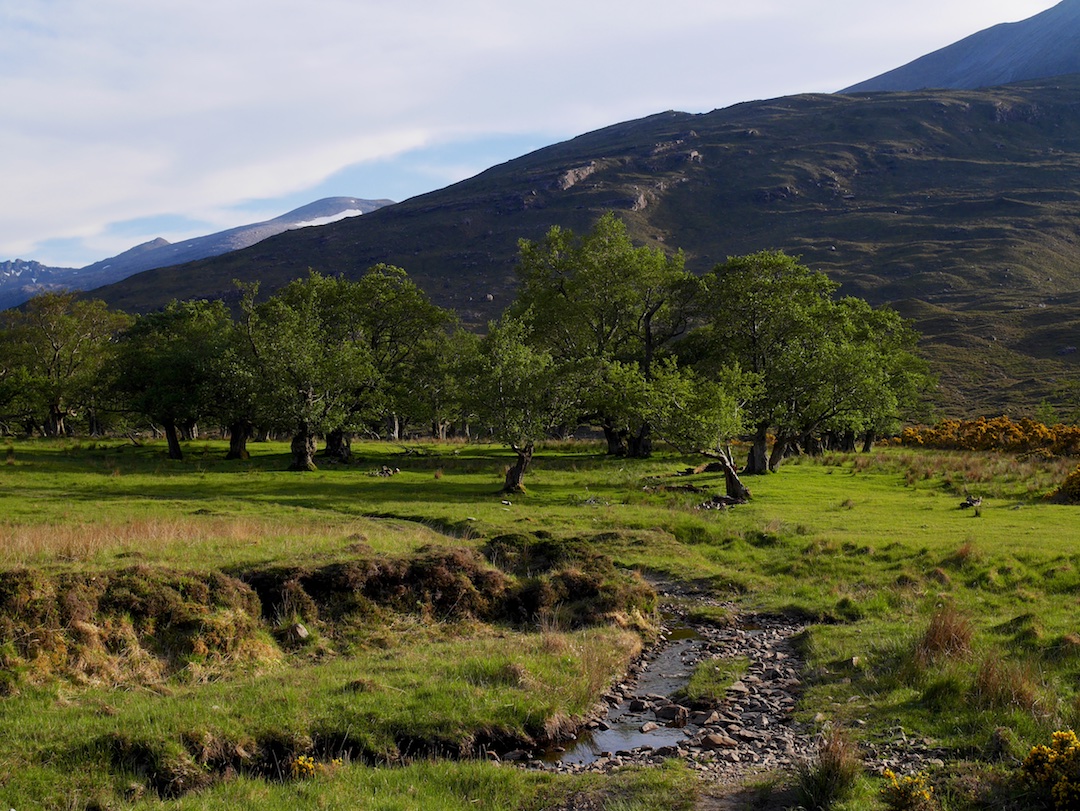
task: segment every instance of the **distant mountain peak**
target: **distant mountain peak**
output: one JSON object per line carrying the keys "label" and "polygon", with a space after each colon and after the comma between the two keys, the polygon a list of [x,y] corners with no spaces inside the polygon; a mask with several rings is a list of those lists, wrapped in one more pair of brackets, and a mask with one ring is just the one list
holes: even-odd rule
{"label": "distant mountain peak", "polygon": [[386,199],[370,200],[351,197],[331,197],[318,200],[267,221],[241,226],[224,231],[171,244],[161,237],[140,244],[122,253],[78,269],[47,267],[35,261],[14,260],[0,263],[0,309],[18,305],[40,292],[61,289],[88,290],[119,281],[137,273],[212,257],[251,246],[272,236],[289,230],[332,223],[342,219],[368,213],[394,202]]}
{"label": "distant mountain peak", "polygon": [[845,94],[880,91],[909,91],[925,89],[976,89],[1076,73],[1080,73],[1080,0],[1063,0],[1055,6],[1023,21],[997,25],[974,34],[895,69],[840,91]]}

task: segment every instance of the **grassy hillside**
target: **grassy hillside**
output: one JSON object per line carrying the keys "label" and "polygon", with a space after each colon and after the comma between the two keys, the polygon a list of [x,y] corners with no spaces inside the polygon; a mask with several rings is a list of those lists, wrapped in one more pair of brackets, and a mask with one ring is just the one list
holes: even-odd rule
{"label": "grassy hillside", "polygon": [[636,241],[685,251],[690,268],[700,272],[731,255],[771,248],[787,250],[842,283],[842,292],[892,304],[918,321],[927,354],[943,378],[943,399],[953,411],[1023,410],[1054,391],[1062,379],[1076,378],[1078,354],[1071,352],[1080,311],[1080,246],[1076,227],[1080,206],[1080,77],[1074,76],[987,90],[802,96],[747,103],[699,115],[669,112],[599,130],[489,169],[474,178],[352,220],[280,235],[248,249],[211,260],[146,273],[94,292],[114,305],[135,311],[155,307],[173,298],[232,296],[232,279],[259,280],[267,292],[309,269],[355,276],[378,261],[404,267],[440,304],[457,309],[469,323],[483,325],[512,300],[517,239],[538,239],[553,223],[584,231],[604,209],[620,210]]}

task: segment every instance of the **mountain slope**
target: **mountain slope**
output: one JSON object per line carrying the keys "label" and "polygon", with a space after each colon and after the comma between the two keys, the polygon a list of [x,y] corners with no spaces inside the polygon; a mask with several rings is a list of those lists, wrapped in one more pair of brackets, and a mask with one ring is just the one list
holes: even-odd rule
{"label": "mountain slope", "polygon": [[1023,21],[994,26],[898,68],[840,91],[844,93],[917,90],[929,88],[975,89],[1080,72],[1080,0],[1064,0],[1050,9]]}
{"label": "mountain slope", "polygon": [[453,186],[335,224],[277,235],[246,249],[182,266],[150,271],[94,292],[114,305],[138,311],[182,297],[234,297],[233,279],[259,281],[265,294],[310,269],[356,277],[378,261],[402,266],[439,304],[456,308],[467,322],[481,326],[505,307],[514,295],[517,239],[539,239],[553,223],[583,231],[607,208],[621,212],[635,241],[685,251],[688,267],[701,273],[728,256],[769,248],[783,249],[842,283],[842,292],[896,305],[925,333],[925,350],[942,375],[949,410],[990,411],[1036,402],[1078,371],[1080,335],[1080,75],[983,91],[938,91],[855,96],[811,95],[742,104],[700,115],[670,112],[606,128],[510,161]]}
{"label": "mountain slope", "polygon": [[118,255],[78,269],[46,267],[36,262],[0,262],[0,309],[15,306],[44,290],[67,289],[88,290],[118,281],[139,272],[193,261],[248,247],[262,240],[285,231],[368,213],[393,202],[388,200],[365,200],[349,197],[333,197],[319,200],[267,221],[241,226],[224,231],[175,243],[159,238],[134,247]]}

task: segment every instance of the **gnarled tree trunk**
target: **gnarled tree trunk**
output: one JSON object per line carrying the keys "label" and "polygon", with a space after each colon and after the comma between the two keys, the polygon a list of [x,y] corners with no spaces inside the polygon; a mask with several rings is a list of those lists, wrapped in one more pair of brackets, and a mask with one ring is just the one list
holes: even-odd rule
{"label": "gnarled tree trunk", "polygon": [[247,442],[253,432],[253,427],[250,422],[243,420],[239,420],[230,425],[229,432],[230,446],[225,458],[228,460],[246,460],[251,457],[247,449]]}
{"label": "gnarled tree trunk", "polygon": [[872,429],[866,431],[863,437],[862,452],[865,453],[870,453],[872,450],[875,438],[875,433]]}
{"label": "gnarled tree trunk", "polygon": [[167,440],[168,450],[168,458],[174,460],[182,460],[183,455],[179,440],[179,435],[176,423],[172,420],[165,420],[163,423],[164,432]]}
{"label": "gnarled tree trunk", "polygon": [[298,428],[291,441],[292,462],[288,470],[295,471],[311,471],[318,470],[313,460],[316,452],[316,439],[307,426],[303,425]]}
{"label": "gnarled tree trunk", "polygon": [[524,476],[533,456],[534,443],[530,441],[521,447],[511,446],[517,456],[515,463],[506,473],[503,492],[510,493],[518,493],[526,491],[523,482]]}
{"label": "gnarled tree trunk", "polygon": [[792,438],[784,434],[778,434],[774,441],[773,447],[769,455],[768,462],[768,470],[775,473],[779,468],[785,458],[797,452],[797,448]]}
{"label": "gnarled tree trunk", "polygon": [[611,420],[605,419],[602,424],[602,428],[607,444],[607,455],[622,457],[627,455],[628,450],[626,440],[626,432],[615,427]]}
{"label": "gnarled tree trunk", "polygon": [[48,415],[45,423],[43,433],[48,437],[59,437],[65,435],[66,431],[65,424],[65,412],[57,402],[49,405]]}
{"label": "gnarled tree trunk", "polygon": [[326,446],[324,452],[324,456],[343,463],[347,463],[351,461],[351,434],[342,429],[334,429],[327,434],[326,439]]}
{"label": "gnarled tree trunk", "polygon": [[818,457],[822,455],[824,451],[823,444],[820,438],[815,434],[811,432],[805,432],[802,437],[801,442],[803,450],[808,456],[814,457]]}
{"label": "gnarled tree trunk", "polygon": [[740,479],[730,453],[726,454],[721,453],[718,458],[724,470],[725,476],[725,493],[730,500],[741,503],[748,501],[752,498],[750,491]]}
{"label": "gnarled tree trunk", "polygon": [[761,423],[756,429],[743,473],[747,475],[756,475],[765,474],[770,472],[767,442],[768,438],[768,423]]}
{"label": "gnarled tree trunk", "polygon": [[651,456],[653,445],[651,427],[648,423],[643,423],[637,432],[630,436],[627,456],[634,458],[647,458]]}
{"label": "gnarled tree trunk", "polygon": [[88,426],[89,435],[93,437],[98,437],[104,435],[104,430],[99,419],[98,418],[96,409],[90,407],[87,412]]}

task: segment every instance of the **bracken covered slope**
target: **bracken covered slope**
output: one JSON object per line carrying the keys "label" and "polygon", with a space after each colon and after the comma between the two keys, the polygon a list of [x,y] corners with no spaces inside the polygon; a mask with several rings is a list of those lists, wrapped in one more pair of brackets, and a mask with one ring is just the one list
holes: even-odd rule
{"label": "bracken covered slope", "polygon": [[689,267],[701,273],[728,256],[764,249],[783,249],[842,283],[842,292],[893,305],[914,320],[925,335],[924,349],[943,378],[942,396],[949,412],[1017,411],[1038,402],[1077,372],[1080,320],[1080,75],[985,90],[799,96],[747,103],[700,115],[670,112],[605,128],[491,168],[472,179],[350,220],[275,236],[249,248],[209,260],[144,273],[93,293],[130,311],[157,307],[173,298],[235,296],[232,280],[260,281],[265,293],[311,269],[355,277],[378,261],[402,266],[439,304],[457,309],[467,322],[482,326],[512,299],[517,239],[538,239],[553,223],[583,231],[607,208],[620,211],[636,241],[685,251]]}

